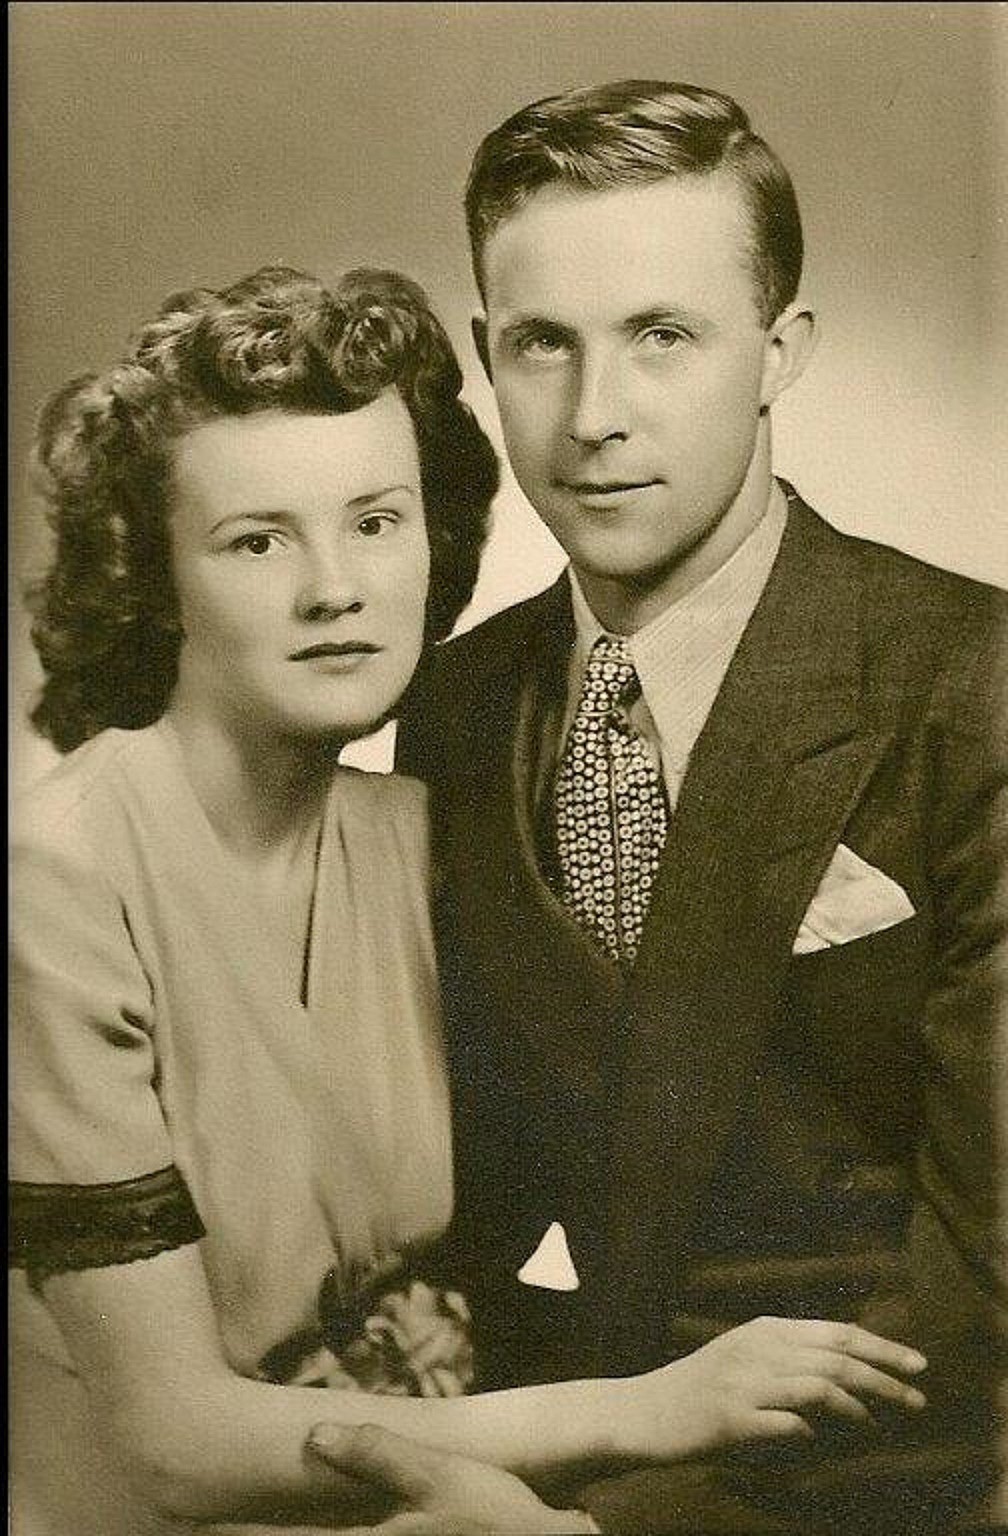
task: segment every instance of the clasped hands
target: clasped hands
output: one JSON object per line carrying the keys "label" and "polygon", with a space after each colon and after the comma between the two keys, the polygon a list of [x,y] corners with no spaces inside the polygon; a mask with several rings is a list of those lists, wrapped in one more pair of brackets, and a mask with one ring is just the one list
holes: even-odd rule
{"label": "clasped hands", "polygon": [[[764,1317],[736,1327],[681,1360],[642,1375],[590,1383],[598,1396],[600,1439],[584,1450],[596,1462],[601,1457],[619,1471],[635,1465],[675,1461],[754,1442],[811,1439],[824,1418],[871,1426],[878,1407],[916,1412],[925,1406],[924,1394],[911,1382],[927,1365],[922,1354],[852,1324]],[[380,1525],[366,1528],[383,1536],[566,1536],[599,1529],[583,1510],[557,1510],[545,1503],[519,1478],[497,1467],[429,1447],[376,1426],[343,1427],[321,1423],[312,1430],[307,1449],[334,1469],[364,1481],[388,1498],[395,1512]]]}

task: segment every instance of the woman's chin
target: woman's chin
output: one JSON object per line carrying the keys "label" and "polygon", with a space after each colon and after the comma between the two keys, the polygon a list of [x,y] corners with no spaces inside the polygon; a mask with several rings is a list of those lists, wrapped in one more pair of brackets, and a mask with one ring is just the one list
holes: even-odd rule
{"label": "woman's chin", "polygon": [[280,728],[281,735],[308,751],[329,748],[336,752],[351,744],[365,740],[379,731],[394,717],[394,704],[390,704],[378,717],[369,711],[366,715],[343,715],[337,719],[303,719],[295,721],[286,721]]}

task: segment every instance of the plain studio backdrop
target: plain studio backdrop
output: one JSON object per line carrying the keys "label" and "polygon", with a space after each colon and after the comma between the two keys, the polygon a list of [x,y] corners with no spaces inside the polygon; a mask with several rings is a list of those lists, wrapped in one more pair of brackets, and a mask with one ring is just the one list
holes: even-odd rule
{"label": "plain studio backdrop", "polygon": [[[820,314],[819,345],[806,376],[775,410],[775,465],[835,524],[1008,587],[1008,483],[1003,456],[1005,309],[1004,168],[1008,162],[1006,8],[993,4],[356,4],[22,3],[9,6],[11,98],[11,759],[15,792],[53,758],[24,722],[39,681],[19,593],[47,556],[46,527],[26,474],[33,419],[44,395],[75,373],[112,363],[128,336],[173,289],[224,284],[270,261],[302,266],[325,280],[354,264],[397,267],[423,282],[459,350],[467,376],[467,397],[499,445],[499,425],[468,334],[477,300],[468,265],[461,202],[470,157],[482,135],[527,101],[570,87],[625,77],[683,79],[732,93],[793,172],[809,247],[803,292]],[[563,563],[559,551],[506,475],[482,578],[464,626],[548,584]]]}

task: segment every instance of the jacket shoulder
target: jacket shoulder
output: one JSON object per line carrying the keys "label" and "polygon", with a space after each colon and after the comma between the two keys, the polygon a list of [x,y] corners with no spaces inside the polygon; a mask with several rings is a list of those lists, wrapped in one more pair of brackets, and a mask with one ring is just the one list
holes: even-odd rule
{"label": "jacket shoulder", "polygon": [[915,615],[915,629],[924,624],[944,626],[1003,624],[1008,613],[1008,591],[993,584],[940,567],[892,547],[843,533],[842,537],[852,546],[867,575],[875,601],[884,607]]}
{"label": "jacket shoulder", "polygon": [[461,634],[448,640],[434,650],[432,671],[434,676],[442,675],[454,679],[488,667],[496,667],[520,653],[537,637],[543,624],[552,622],[552,617],[563,600],[564,583],[556,583],[548,589],[502,610]]}
{"label": "jacket shoulder", "polygon": [[892,547],[831,529],[859,570],[858,589],[862,605],[861,628],[867,647],[863,661],[880,695],[888,698],[894,714],[926,708],[961,732],[986,736],[1008,730],[1003,714],[1008,698],[1008,590],[943,568]]}
{"label": "jacket shoulder", "polygon": [[801,569],[824,587],[819,595],[824,605],[840,601],[856,601],[865,636],[891,665],[901,653],[914,654],[925,669],[963,651],[1003,642],[1008,624],[1008,590],[944,568],[894,547],[839,528],[809,506],[796,491],[785,483],[796,532],[795,546],[801,557]]}
{"label": "jacket shoulder", "polygon": [[548,589],[503,610],[465,632],[438,645],[426,659],[408,691],[399,715],[396,762],[398,770],[427,779],[436,771],[450,740],[465,757],[469,745],[484,739],[502,710],[507,711],[541,646],[544,636],[557,633],[569,608],[566,582],[562,580]]}

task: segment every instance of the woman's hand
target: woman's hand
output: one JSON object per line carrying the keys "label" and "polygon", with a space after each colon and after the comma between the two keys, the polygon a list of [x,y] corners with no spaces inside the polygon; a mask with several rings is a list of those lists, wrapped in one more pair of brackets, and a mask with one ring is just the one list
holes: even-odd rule
{"label": "woman's hand", "polygon": [[924,1393],[904,1379],[925,1370],[927,1361],[917,1351],[880,1337],[854,1324],[761,1317],[735,1328],[673,1364],[622,1383],[627,1397],[621,1439],[631,1459],[672,1460],[729,1446],[766,1439],[813,1438],[816,1420],[825,1415],[865,1426],[873,1422],[872,1407],[882,1405],[915,1413],[925,1406]]}

